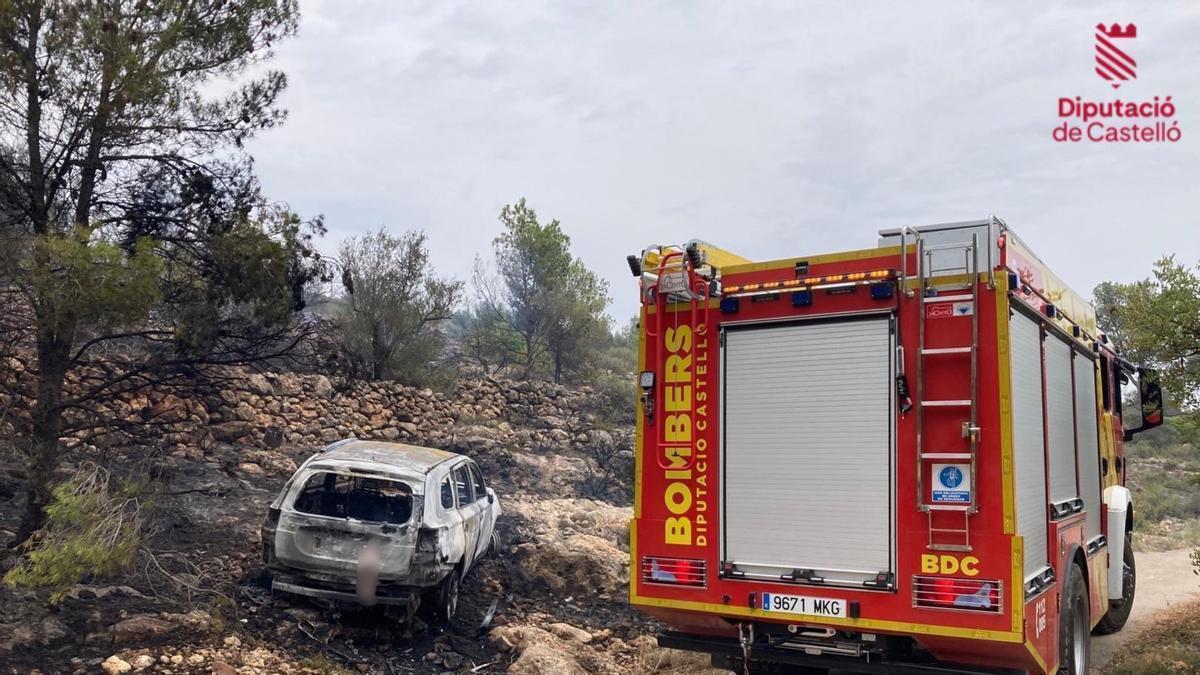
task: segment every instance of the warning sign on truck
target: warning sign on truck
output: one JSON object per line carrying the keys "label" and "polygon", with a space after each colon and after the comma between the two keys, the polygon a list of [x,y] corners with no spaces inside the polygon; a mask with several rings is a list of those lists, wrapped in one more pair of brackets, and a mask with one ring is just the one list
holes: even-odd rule
{"label": "warning sign on truck", "polygon": [[932,468],[933,475],[932,488],[932,503],[940,503],[966,504],[971,502],[971,493],[970,464],[934,464]]}

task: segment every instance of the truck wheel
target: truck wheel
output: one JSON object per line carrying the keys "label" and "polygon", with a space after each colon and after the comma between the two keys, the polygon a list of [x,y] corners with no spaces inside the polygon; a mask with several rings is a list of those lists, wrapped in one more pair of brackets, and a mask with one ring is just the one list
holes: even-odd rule
{"label": "truck wheel", "polygon": [[1110,634],[1120,631],[1127,621],[1132,609],[1136,586],[1136,572],[1131,533],[1126,533],[1123,560],[1123,571],[1122,596],[1120,600],[1110,601],[1108,611],[1101,619],[1097,625],[1094,632],[1103,635]]}
{"label": "truck wheel", "polygon": [[438,587],[435,597],[437,603],[434,609],[434,618],[440,622],[450,622],[457,610],[461,578],[459,571],[456,567],[446,576]]}
{"label": "truck wheel", "polygon": [[1062,675],[1085,675],[1089,672],[1090,650],[1090,603],[1087,586],[1084,581],[1083,574],[1078,565],[1070,564],[1067,576],[1063,588],[1063,594],[1060,606],[1060,655],[1058,673]]}

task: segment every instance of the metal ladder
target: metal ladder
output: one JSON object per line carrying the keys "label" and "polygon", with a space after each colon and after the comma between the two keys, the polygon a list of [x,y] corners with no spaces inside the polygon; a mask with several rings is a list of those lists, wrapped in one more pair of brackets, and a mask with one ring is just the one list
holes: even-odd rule
{"label": "metal ladder", "polygon": [[[968,551],[972,549],[970,535],[970,517],[978,511],[977,492],[977,460],[979,436],[978,415],[979,288],[978,263],[978,234],[973,233],[969,242],[927,246],[919,233],[915,236],[919,303],[919,348],[916,357],[916,428],[918,504],[928,517],[929,533],[928,548],[933,550]],[[928,304],[947,303],[971,303],[971,345],[931,348],[927,347]],[[925,400],[926,358],[954,357],[963,354],[968,355],[970,366],[969,399]],[[970,462],[970,501],[964,504],[935,504],[925,496],[924,477],[927,465],[937,462],[950,463]],[[941,410],[968,408],[969,415],[962,425],[963,438],[968,439],[968,452],[925,451],[926,408]],[[933,267],[934,254],[940,251],[958,251],[962,253],[962,264],[943,267]],[[935,527],[935,512],[952,512],[962,516],[962,527]],[[937,284],[936,275],[957,272],[967,275],[967,284]],[[939,541],[938,535],[951,542]]]}

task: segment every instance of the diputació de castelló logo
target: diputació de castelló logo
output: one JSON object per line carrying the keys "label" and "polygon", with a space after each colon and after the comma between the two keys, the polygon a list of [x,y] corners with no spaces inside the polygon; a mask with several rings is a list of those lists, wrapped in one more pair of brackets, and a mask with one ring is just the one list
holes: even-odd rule
{"label": "diputaci\u00f3 de castell\u00f3 logo", "polygon": [[[1131,100],[1091,100],[1080,95],[1058,98],[1058,122],[1051,137],[1058,143],[1175,143],[1182,139],[1182,130],[1175,116],[1177,111],[1171,95],[1159,95]],[[1138,66],[1133,45],[1139,34],[1137,24],[1101,23],[1096,26],[1093,67],[1099,78],[1115,90],[1138,79]]]}

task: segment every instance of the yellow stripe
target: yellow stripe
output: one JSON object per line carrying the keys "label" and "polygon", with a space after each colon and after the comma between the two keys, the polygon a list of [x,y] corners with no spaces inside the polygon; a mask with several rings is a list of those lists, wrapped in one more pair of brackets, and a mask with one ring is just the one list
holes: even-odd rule
{"label": "yellow stripe", "polygon": [[1015,530],[1014,464],[1012,438],[1011,395],[1011,374],[1009,352],[1010,337],[1009,326],[1008,275],[997,275],[995,292],[996,306],[996,322],[1000,421],[999,430],[1002,476],[1003,528],[1004,534],[1013,534]]}
{"label": "yellow stripe", "polygon": [[[629,523],[630,563],[631,576],[629,586],[629,592],[631,604],[635,597],[634,582],[632,575],[639,569],[637,562],[638,557],[636,541],[637,521],[641,517],[643,461],[644,408],[639,395],[635,403],[636,409],[635,454],[634,517]],[[646,356],[646,325],[648,314],[643,303],[639,321],[638,354],[638,375],[645,370]]]}
{"label": "yellow stripe", "polygon": [[1048,668],[1045,661],[1032,642],[1026,642],[1025,645],[1027,649],[1044,673],[1055,672],[1057,669],[1057,662],[1054,668]]}
{"label": "yellow stripe", "polygon": [[630,522],[629,530],[630,556],[629,600],[630,604],[634,604],[637,597],[635,591],[635,582],[634,575],[639,573],[640,568],[638,564],[637,541],[636,515],[634,520]]}
{"label": "yellow stripe", "polygon": [[[643,469],[642,455],[644,447],[643,443],[644,423],[645,418],[644,409],[640,395],[635,402],[636,410],[635,451],[634,519],[639,518],[641,514],[642,481]],[[638,375],[646,370],[646,325],[648,317],[647,307],[643,304],[639,324],[638,355]]]}
{"label": "yellow stripe", "polygon": [[794,269],[796,262],[806,262],[811,265],[860,260],[890,256],[899,256],[900,246],[893,246],[852,251],[840,253],[791,258],[747,264],[729,266],[722,269],[723,275],[737,274],[780,269]]}
{"label": "yellow stripe", "polygon": [[1011,551],[1012,565],[1011,576],[1012,628],[1013,632],[1024,633],[1024,582],[1023,549],[1023,538],[1015,535],[1011,540]]}
{"label": "yellow stripe", "polygon": [[[957,627],[873,619],[843,619],[827,617],[821,617],[815,622],[826,625],[894,632],[913,635],[930,635],[1011,643],[1021,643],[1024,639],[1022,633],[961,628]],[[785,618],[776,613],[767,614],[758,609],[729,605],[636,596],[631,593],[631,603],[641,605],[695,611],[719,615],[761,619],[768,618],[776,619]],[[814,617],[796,615],[806,621],[814,621]]]}

